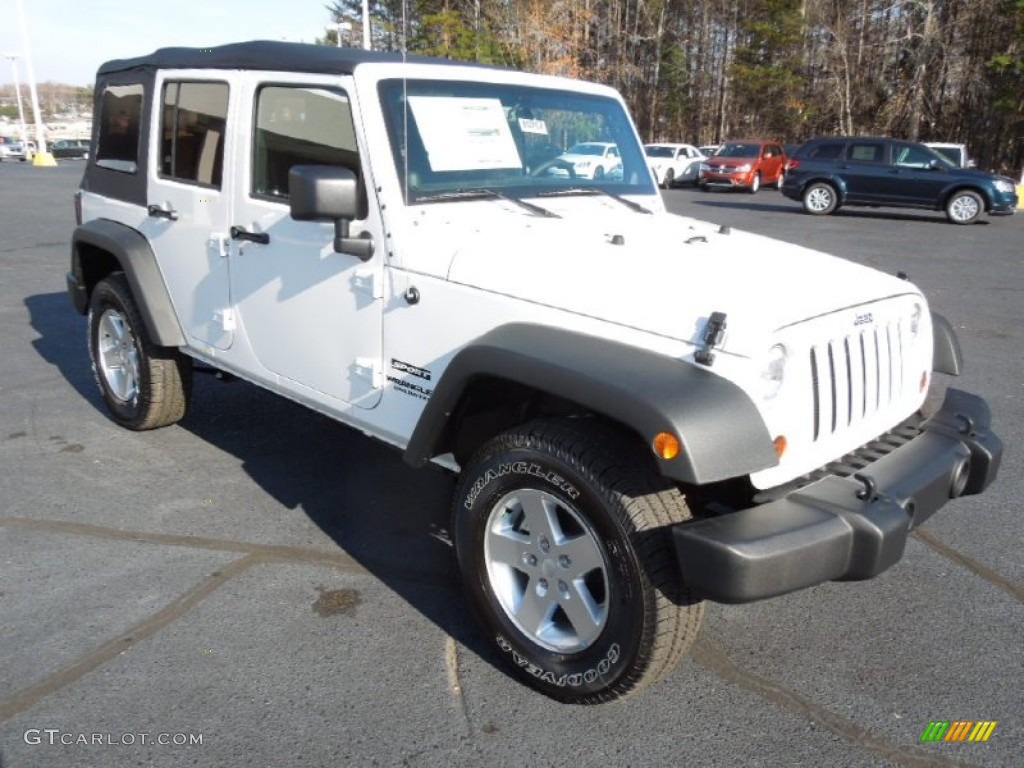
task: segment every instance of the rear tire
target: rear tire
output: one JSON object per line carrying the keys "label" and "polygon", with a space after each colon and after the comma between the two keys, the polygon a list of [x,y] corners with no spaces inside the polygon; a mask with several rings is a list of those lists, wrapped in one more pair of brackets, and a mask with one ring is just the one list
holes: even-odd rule
{"label": "rear tire", "polygon": [[171,348],[158,347],[151,342],[124,273],[113,273],[95,286],[90,301],[88,317],[88,344],[93,372],[103,398],[114,420],[123,427],[139,431],[165,426],[181,420],[187,412],[191,391],[192,371],[190,358]]}
{"label": "rear tire", "polygon": [[697,635],[704,608],[681,583],[669,526],[691,517],[680,490],[660,476],[638,443],[631,452],[632,438],[587,420],[538,421],[511,429],[487,442],[465,467],[454,497],[453,530],[460,571],[472,604],[497,651],[518,678],[559,701],[588,704],[624,697],[662,678],[675,666]]}
{"label": "rear tire", "polygon": [[829,184],[822,182],[816,182],[807,187],[802,196],[804,210],[808,213],[814,215],[827,215],[835,211],[838,206],[838,197],[835,189]]}

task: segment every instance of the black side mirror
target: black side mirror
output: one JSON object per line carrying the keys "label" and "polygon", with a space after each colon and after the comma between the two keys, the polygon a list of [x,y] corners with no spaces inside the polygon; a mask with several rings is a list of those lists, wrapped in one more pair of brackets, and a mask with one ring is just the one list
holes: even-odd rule
{"label": "black side mirror", "polygon": [[367,196],[358,175],[347,167],[312,165],[295,165],[289,171],[290,210],[292,218],[298,220],[333,221],[335,225],[334,251],[353,255],[365,262],[373,256],[373,243],[371,239],[349,238],[349,224],[352,220],[365,219],[368,214]]}

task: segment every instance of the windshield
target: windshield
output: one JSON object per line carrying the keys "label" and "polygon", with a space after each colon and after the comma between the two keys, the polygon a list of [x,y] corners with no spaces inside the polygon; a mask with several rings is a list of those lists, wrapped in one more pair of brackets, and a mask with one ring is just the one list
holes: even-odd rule
{"label": "windshield", "polygon": [[673,157],[674,151],[673,147],[661,146],[646,146],[646,153],[648,157],[666,157],[668,158]]}
{"label": "windshield", "polygon": [[604,154],[606,147],[604,144],[576,144],[569,148],[566,154],[589,155],[593,155],[600,156]]}
{"label": "windshield", "polygon": [[729,143],[724,145],[716,152],[716,156],[723,157],[759,157],[761,148],[759,144],[755,143]]}
{"label": "windshield", "polygon": [[644,156],[626,112],[617,99],[569,91],[480,82],[413,80],[384,80],[379,88],[397,170],[409,202],[426,202],[455,199],[449,193],[471,190],[493,190],[510,197],[535,196],[546,192],[593,187],[616,194],[655,194]]}

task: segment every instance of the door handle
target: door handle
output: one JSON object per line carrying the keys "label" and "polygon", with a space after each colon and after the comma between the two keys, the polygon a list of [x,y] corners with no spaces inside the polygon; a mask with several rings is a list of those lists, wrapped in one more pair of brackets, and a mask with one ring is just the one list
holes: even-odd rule
{"label": "door handle", "polygon": [[147,208],[148,215],[152,217],[163,218],[173,221],[178,221],[178,213],[172,208],[164,208],[156,204],[150,204]]}
{"label": "door handle", "polygon": [[270,240],[269,234],[262,232],[251,232],[242,227],[236,226],[230,227],[230,235],[233,240],[243,240],[261,244],[268,244]]}

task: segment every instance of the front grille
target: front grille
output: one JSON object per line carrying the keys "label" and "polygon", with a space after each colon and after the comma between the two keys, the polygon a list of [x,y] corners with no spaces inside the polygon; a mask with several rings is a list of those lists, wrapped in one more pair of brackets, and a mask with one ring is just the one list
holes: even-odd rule
{"label": "front grille", "polygon": [[811,346],[809,353],[812,394],[812,439],[816,442],[856,425],[901,399],[905,382],[905,363],[901,321],[862,329],[857,332]]}

